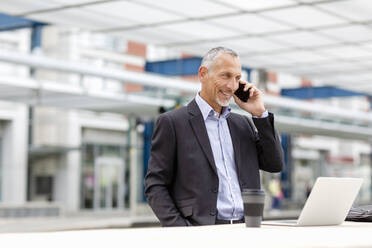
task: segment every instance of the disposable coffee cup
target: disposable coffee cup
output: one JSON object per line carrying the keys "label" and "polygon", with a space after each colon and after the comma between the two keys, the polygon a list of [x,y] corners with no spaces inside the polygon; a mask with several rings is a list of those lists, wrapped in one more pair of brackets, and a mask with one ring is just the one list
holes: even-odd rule
{"label": "disposable coffee cup", "polygon": [[263,190],[259,189],[243,189],[242,191],[242,195],[244,206],[244,211],[245,221],[246,227],[260,227],[263,215],[264,204],[265,200],[265,193]]}

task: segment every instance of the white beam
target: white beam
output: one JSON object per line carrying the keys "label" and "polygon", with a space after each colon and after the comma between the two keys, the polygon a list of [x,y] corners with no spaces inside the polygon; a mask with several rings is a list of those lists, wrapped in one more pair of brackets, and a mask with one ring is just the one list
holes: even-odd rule
{"label": "white beam", "polygon": [[[296,134],[301,134],[320,135],[329,136],[347,139],[360,140],[364,140],[372,143],[372,127],[362,127],[358,125],[354,124],[346,124],[321,120],[310,119],[306,119],[297,117],[286,116],[278,114],[275,114],[275,126],[279,132],[285,133]],[[249,116],[251,116],[243,110],[233,109],[233,112]]]}
{"label": "white beam", "polygon": [[158,87],[166,89],[169,88],[181,90],[187,92],[197,92],[200,88],[200,84],[192,83],[186,81],[158,75],[156,74],[134,72],[101,67],[69,61],[59,60],[39,55],[35,55],[20,53],[5,51],[0,51],[0,61],[8,62],[18,64],[26,65],[35,68],[39,68],[64,72],[74,73],[99,77],[128,82],[151,87]]}
{"label": "white beam", "polygon": [[[44,81],[27,78],[5,77],[0,76],[0,85],[4,84],[9,87],[30,89],[35,90],[39,90],[41,103],[53,105],[59,103],[62,108],[64,104],[68,106],[68,102],[64,101],[66,96],[75,97],[80,96],[89,98],[97,104],[101,101],[110,101],[114,103],[122,103],[124,107],[126,103],[131,103],[149,106],[161,106],[170,107],[174,106],[176,102],[171,99],[165,99],[133,94],[116,92],[93,90],[88,90],[81,86],[58,82],[50,81]],[[35,102],[35,99],[21,99],[25,102],[31,103]],[[49,93],[54,95],[52,97],[48,97]]]}
{"label": "white beam", "polygon": [[[117,80],[147,86],[155,87],[163,89],[170,89],[195,94],[200,90],[200,84],[192,83],[188,81],[162,76],[150,73],[143,73],[112,69],[68,61],[54,59],[39,55],[34,55],[4,51],[0,51],[0,61],[2,61],[30,66],[30,67],[46,69],[99,77]],[[327,117],[327,118],[361,122],[365,122],[372,123],[372,114],[367,112],[343,109],[325,105],[307,102],[286,97],[282,97],[266,95],[264,100],[268,106],[277,107],[298,111],[303,111],[311,113],[315,116]]]}

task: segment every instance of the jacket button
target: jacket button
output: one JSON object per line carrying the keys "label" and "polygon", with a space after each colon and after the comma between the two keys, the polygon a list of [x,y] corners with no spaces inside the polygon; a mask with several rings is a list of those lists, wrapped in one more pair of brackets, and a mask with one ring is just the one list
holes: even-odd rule
{"label": "jacket button", "polygon": [[211,216],[215,216],[216,214],[216,210],[211,210],[210,213]]}
{"label": "jacket button", "polygon": [[212,191],[213,193],[217,193],[218,191],[218,189],[217,188],[213,188]]}

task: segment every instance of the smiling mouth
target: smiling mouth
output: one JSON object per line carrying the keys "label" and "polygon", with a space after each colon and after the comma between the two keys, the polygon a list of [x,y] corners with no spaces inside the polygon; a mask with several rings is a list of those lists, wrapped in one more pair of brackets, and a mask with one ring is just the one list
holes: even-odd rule
{"label": "smiling mouth", "polygon": [[221,90],[218,92],[221,93],[224,97],[229,98],[233,95],[232,94],[231,92],[225,92]]}

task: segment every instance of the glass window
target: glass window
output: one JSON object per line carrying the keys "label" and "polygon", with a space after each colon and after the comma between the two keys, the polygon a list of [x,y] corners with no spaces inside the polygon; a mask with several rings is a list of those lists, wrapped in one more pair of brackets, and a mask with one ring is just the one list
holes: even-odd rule
{"label": "glass window", "polygon": [[96,150],[95,145],[91,144],[85,144],[83,145],[82,154],[82,169],[81,192],[81,207],[84,208],[93,208],[93,200],[94,178],[94,166],[95,148]]}
{"label": "glass window", "polygon": [[99,156],[110,157],[120,157],[120,146],[114,145],[101,145],[99,151]]}
{"label": "glass window", "polygon": [[[120,158],[126,165],[128,160],[127,152],[127,148],[122,145],[103,144],[95,143],[84,143],[82,147],[82,164],[81,187],[81,208],[86,209],[94,209],[95,179],[95,164],[99,161],[96,159],[105,158]],[[105,187],[100,187],[100,205],[102,208],[105,204]],[[126,168],[123,175],[125,184],[123,188],[127,189],[129,181],[128,176],[128,168],[124,167]],[[118,190],[118,182],[113,182],[112,195],[116,197]],[[128,192],[124,192],[124,207],[128,206],[129,197],[128,196]],[[114,197],[112,207],[115,208],[119,206],[117,200]],[[100,180],[104,180],[103,176]]]}

